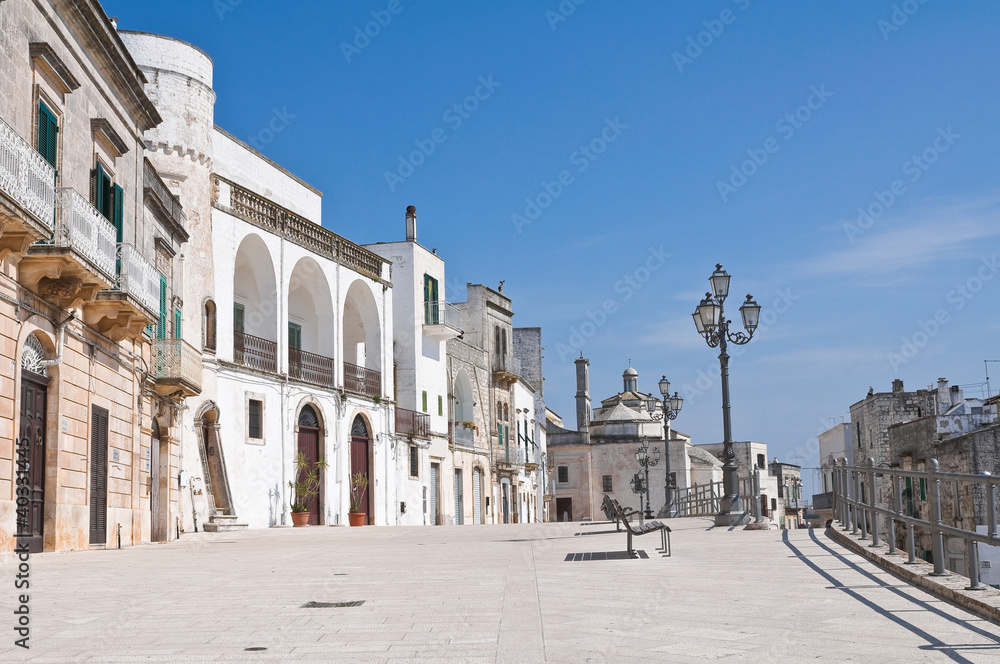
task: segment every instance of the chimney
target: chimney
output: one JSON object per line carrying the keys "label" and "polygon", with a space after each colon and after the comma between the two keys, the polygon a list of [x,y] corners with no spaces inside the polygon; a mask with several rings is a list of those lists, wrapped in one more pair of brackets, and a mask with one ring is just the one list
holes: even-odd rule
{"label": "chimney", "polygon": [[943,414],[951,407],[951,399],[948,387],[948,380],[942,377],[937,380],[937,394],[938,414]]}
{"label": "chimney", "polygon": [[589,385],[589,360],[583,357],[581,352],[581,357],[575,360],[577,381],[576,401],[577,421],[577,430],[583,434],[583,439],[585,443],[589,443],[590,406]]}
{"label": "chimney", "polygon": [[894,379],[892,385],[892,392],[895,394],[904,392],[904,387],[902,379]]}
{"label": "chimney", "polygon": [[406,241],[411,242],[417,242],[417,220],[415,206],[411,205],[406,208]]}
{"label": "chimney", "polygon": [[964,394],[958,385],[950,387],[950,402],[951,408],[960,404],[964,401]]}

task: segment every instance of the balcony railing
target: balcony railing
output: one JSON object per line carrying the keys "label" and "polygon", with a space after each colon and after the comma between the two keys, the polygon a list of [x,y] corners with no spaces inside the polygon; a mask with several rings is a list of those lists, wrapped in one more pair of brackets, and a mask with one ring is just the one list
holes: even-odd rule
{"label": "balcony railing", "polygon": [[442,301],[425,301],[424,306],[424,324],[431,325],[445,325],[457,329],[461,329],[461,320],[460,311],[455,305]]}
{"label": "balcony railing", "polygon": [[498,372],[505,373],[513,376],[517,376],[521,375],[521,365],[518,358],[509,354],[503,353],[495,356],[493,360],[493,371]]}
{"label": "balcony railing", "polygon": [[456,444],[468,447],[475,447],[475,434],[473,429],[466,428],[459,423],[455,423],[453,432],[454,440]]}
{"label": "balcony railing", "polygon": [[118,258],[119,264],[116,290],[122,292],[135,299],[154,318],[158,318],[160,294],[160,274],[155,268],[134,246],[122,243],[118,245]]}
{"label": "balcony railing", "polygon": [[381,374],[377,371],[345,362],[344,365],[344,388],[349,391],[374,397],[381,397]]}
{"label": "balcony railing", "polygon": [[216,176],[215,181],[219,195],[218,205],[239,218],[287,239],[296,244],[375,279],[388,279],[388,270],[383,269],[390,263],[376,254],[289,210],[232,182]]}
{"label": "balcony railing", "polygon": [[91,263],[95,270],[110,283],[115,283],[116,261],[116,228],[89,201],[71,187],[58,188],[58,211],[54,241],[55,246],[70,248]]}
{"label": "balcony railing", "polygon": [[53,228],[55,205],[55,170],[30,144],[20,137],[14,129],[4,121],[0,119],[0,190],[28,212],[33,218],[51,232]]}
{"label": "balcony railing", "polygon": [[407,435],[423,438],[428,438],[430,430],[430,418],[428,414],[397,407],[395,410],[395,425],[397,434]]}
{"label": "balcony railing", "polygon": [[332,386],[334,382],[334,359],[297,349],[290,348],[288,352],[289,370],[288,368],[289,377],[300,380],[326,386]]}
{"label": "balcony railing", "polygon": [[277,343],[272,341],[234,330],[234,362],[249,368],[273,373],[277,373]]}
{"label": "balcony railing", "polygon": [[156,339],[152,347],[152,361],[154,378],[159,382],[179,386],[190,394],[200,393],[201,389],[202,361],[201,353],[191,345],[179,339]]}

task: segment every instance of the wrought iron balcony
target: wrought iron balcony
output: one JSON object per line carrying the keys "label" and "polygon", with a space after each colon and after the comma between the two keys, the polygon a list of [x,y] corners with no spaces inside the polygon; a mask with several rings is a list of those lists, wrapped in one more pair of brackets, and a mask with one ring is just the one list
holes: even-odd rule
{"label": "wrought iron balcony", "polygon": [[12,252],[22,256],[33,241],[50,239],[53,231],[55,208],[55,170],[42,156],[9,125],[0,118],[0,259]]}
{"label": "wrought iron balcony", "polygon": [[349,391],[373,397],[381,397],[381,372],[356,365],[346,362],[344,364],[344,388]]}
{"label": "wrought iron balcony", "polygon": [[169,396],[173,395],[186,397],[201,394],[202,359],[201,353],[191,345],[179,339],[155,339],[152,348],[152,365],[156,392]]}
{"label": "wrought iron balcony", "polygon": [[289,377],[300,380],[324,386],[334,386],[334,359],[297,349],[289,348],[288,353],[289,364],[288,371]]}
{"label": "wrought iron balcony", "polygon": [[86,323],[97,328],[100,332],[116,341],[127,337],[135,338],[141,335],[145,326],[156,322],[159,318],[161,275],[155,268],[134,246],[122,243],[117,245],[117,278],[113,288],[99,292],[93,302],[84,304],[84,319]]}
{"label": "wrought iron balcony", "polygon": [[453,431],[453,436],[455,444],[470,447],[475,447],[475,433],[473,429],[467,428],[460,423],[455,423]]}
{"label": "wrought iron balcony", "polygon": [[99,292],[112,286],[116,279],[116,231],[113,225],[77,191],[69,187],[57,189],[57,199],[55,232],[53,237],[33,244],[21,261],[19,280],[22,285],[64,308],[93,301]]}
{"label": "wrought iron balcony", "polygon": [[460,310],[455,305],[442,301],[426,300],[424,304],[424,332],[429,336],[442,339],[454,338],[461,334],[461,319]]}
{"label": "wrought iron balcony", "polygon": [[234,330],[234,363],[245,366],[249,368],[272,373],[277,373],[277,343],[266,339]]}
{"label": "wrought iron balcony", "polygon": [[430,418],[428,414],[415,411],[403,408],[396,407],[395,412],[395,427],[396,433],[406,436],[412,436],[420,438],[429,438],[430,428]]}

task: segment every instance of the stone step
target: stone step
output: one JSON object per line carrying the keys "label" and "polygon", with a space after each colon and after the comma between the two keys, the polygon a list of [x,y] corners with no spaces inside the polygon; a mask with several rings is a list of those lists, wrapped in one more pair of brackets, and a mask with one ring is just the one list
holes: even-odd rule
{"label": "stone step", "polygon": [[209,521],[203,525],[204,532],[226,532],[244,530],[248,530],[248,524],[242,523],[238,523],[238,517],[235,515],[224,515],[218,514],[211,517]]}

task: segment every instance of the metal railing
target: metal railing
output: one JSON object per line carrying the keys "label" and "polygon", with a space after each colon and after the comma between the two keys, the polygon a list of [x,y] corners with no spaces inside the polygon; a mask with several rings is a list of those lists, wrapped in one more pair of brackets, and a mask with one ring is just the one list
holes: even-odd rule
{"label": "metal railing", "polygon": [[348,362],[344,362],[344,388],[349,391],[374,397],[380,397],[381,385],[381,373],[378,371],[359,366]]}
{"label": "metal railing", "polygon": [[512,355],[505,353],[494,355],[493,364],[493,372],[504,372],[513,375],[521,376],[521,365],[519,359]]}
{"label": "metal railing", "polygon": [[155,268],[134,246],[122,243],[118,245],[118,259],[119,263],[116,289],[132,297],[139,302],[154,319],[158,317],[160,306],[160,274]]}
{"label": "metal railing", "polygon": [[55,206],[55,169],[26,141],[9,125],[0,118],[0,189],[24,209],[37,221],[50,231],[53,230]]}
{"label": "metal railing", "polygon": [[475,433],[473,429],[467,428],[460,423],[455,423],[453,426],[453,439],[456,444],[468,447],[475,447]]}
{"label": "metal railing", "polygon": [[250,368],[273,373],[277,373],[277,343],[272,341],[234,330],[234,362]]}
{"label": "metal railing", "polygon": [[[872,547],[879,546],[883,537],[887,539],[890,555],[897,554],[897,524],[904,528],[907,563],[916,563],[916,541],[918,530],[929,535],[931,542],[931,561],[934,567],[933,576],[944,576],[950,574],[945,568],[945,537],[964,540],[970,589],[985,589],[980,579],[979,543],[1000,547],[997,520],[997,495],[1000,477],[944,472],[940,472],[937,459],[929,459],[926,471],[910,470],[875,466],[873,457],[867,467],[849,466],[843,458],[833,472],[834,516],[845,527],[863,539],[872,538]],[[949,521],[958,524],[970,518],[973,524],[972,530],[944,523],[945,510]],[[980,533],[975,530],[975,523],[986,521],[987,533]]]}
{"label": "metal railing", "polygon": [[[704,516],[710,516],[719,513],[721,509],[721,499],[725,496],[724,483],[722,480],[700,485],[696,485],[683,489],[674,489],[672,503],[673,517]],[[739,493],[744,499],[750,512],[756,516],[760,514],[760,504],[759,477],[755,483],[755,476],[739,477]]]}
{"label": "metal railing", "polygon": [[[214,176],[217,189],[220,193],[219,203],[234,215],[250,223],[286,238],[296,244],[375,279],[384,279],[383,266],[390,263],[378,255],[279,205],[253,192],[219,176]],[[228,192],[228,196],[224,196],[224,190]]]}
{"label": "metal railing", "polygon": [[455,305],[442,301],[431,301],[429,300],[424,302],[424,324],[431,325],[445,325],[457,329],[461,329],[461,319],[460,310]]}
{"label": "metal railing", "polygon": [[70,248],[91,263],[94,268],[111,283],[115,282],[117,244],[115,227],[86,199],[74,189],[67,187],[57,189],[58,203],[58,211],[54,241],[55,246]]}
{"label": "metal railing", "polygon": [[334,359],[298,349],[288,348],[288,375],[292,378],[331,387],[334,383]]}
{"label": "metal railing", "polygon": [[183,380],[200,392],[201,387],[202,365],[202,357],[200,352],[188,343],[180,339],[157,339],[153,341],[152,352],[152,364],[154,377],[158,380]]}
{"label": "metal railing", "polygon": [[430,430],[430,416],[427,414],[403,408],[396,407],[395,412],[395,427],[396,433],[406,436],[410,435],[422,438],[428,438]]}

